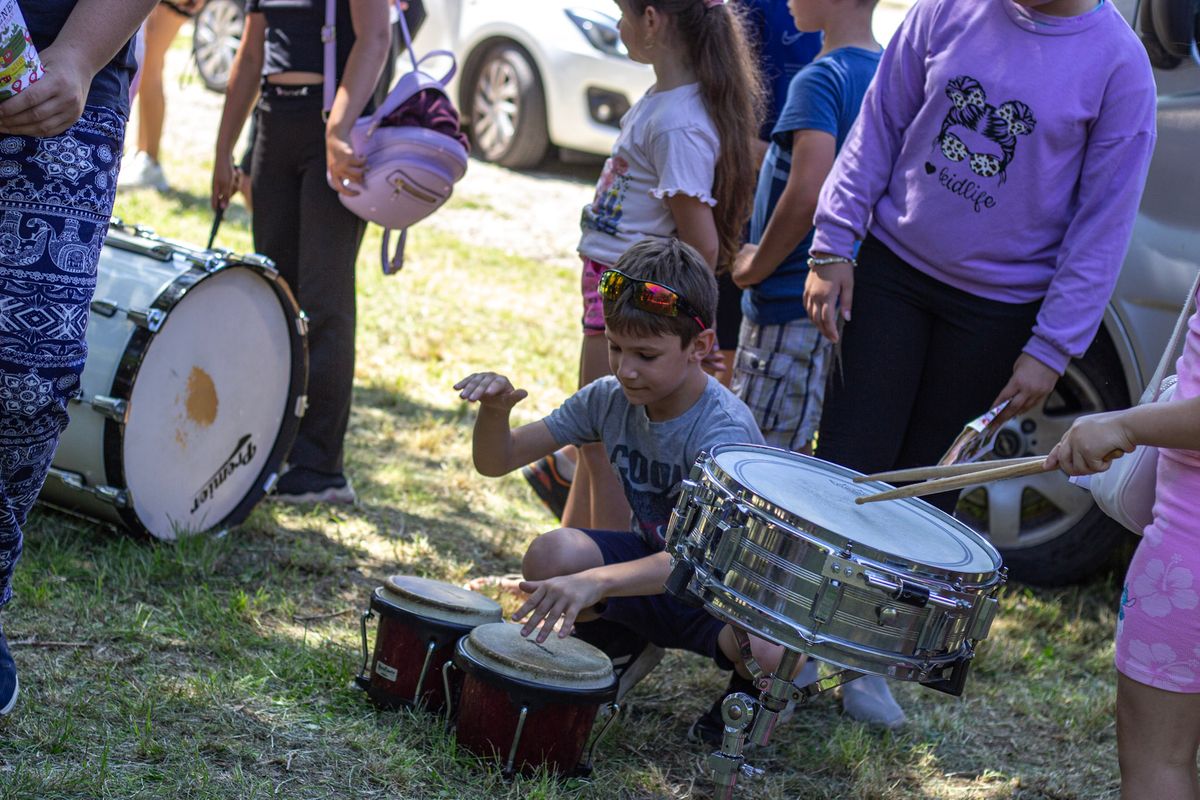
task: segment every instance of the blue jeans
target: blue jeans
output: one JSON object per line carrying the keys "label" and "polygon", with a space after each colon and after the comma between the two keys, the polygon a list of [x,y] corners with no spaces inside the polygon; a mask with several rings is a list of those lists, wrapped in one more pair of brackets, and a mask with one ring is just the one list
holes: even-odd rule
{"label": "blue jeans", "polygon": [[0,607],[11,599],[11,575],[22,550],[22,527],[46,477],[60,434],[68,423],[67,402],[78,390],[87,351],[85,336],[89,307],[96,284],[97,265],[112,210],[125,126],[124,119],[111,110],[90,105],[76,124],[58,136],[41,138],[0,134]]}

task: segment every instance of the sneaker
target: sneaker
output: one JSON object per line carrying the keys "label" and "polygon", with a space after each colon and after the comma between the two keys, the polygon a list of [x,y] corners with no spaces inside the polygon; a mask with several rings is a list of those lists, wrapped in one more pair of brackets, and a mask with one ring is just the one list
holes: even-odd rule
{"label": "sneaker", "polygon": [[117,181],[118,187],[131,189],[138,188],[151,188],[159,192],[167,192],[169,188],[164,172],[160,164],[146,153],[142,151],[138,151],[123,164]]}
{"label": "sneaker", "polygon": [[866,675],[841,686],[843,711],[847,716],[872,726],[895,730],[901,728],[907,721],[905,713],[891,694],[887,680],[880,676]]}
{"label": "sneaker", "polygon": [[291,467],[278,480],[271,495],[276,501],[300,504],[309,504],[320,503],[353,505],[356,501],[356,495],[347,478],[342,474],[330,474],[302,467]]}
{"label": "sneaker", "polygon": [[557,452],[551,454],[522,468],[521,473],[545,506],[561,521],[572,481],[563,475],[559,467]]}
{"label": "sneaker", "polygon": [[751,679],[744,678],[734,671],[725,692],[715,700],[711,707],[692,724],[687,735],[689,741],[702,743],[714,747],[720,747],[723,742],[725,726],[722,713],[722,707],[725,700],[729,695],[740,692],[756,699],[761,694]]}
{"label": "sneaker", "polygon": [[16,704],[19,690],[19,684],[15,664],[8,647],[7,641],[1,629],[0,631],[0,716],[9,714]]}
{"label": "sneaker", "polygon": [[599,619],[576,624],[573,635],[605,652],[612,662],[614,673],[618,679],[617,703],[621,701],[628,692],[657,666],[665,653],[664,649],[653,644],[625,626],[605,619]]}

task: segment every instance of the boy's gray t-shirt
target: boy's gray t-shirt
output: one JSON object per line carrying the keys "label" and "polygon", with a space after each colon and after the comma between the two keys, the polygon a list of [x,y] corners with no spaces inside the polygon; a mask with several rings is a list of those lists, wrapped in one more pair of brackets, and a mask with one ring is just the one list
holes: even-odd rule
{"label": "boy's gray t-shirt", "polygon": [[560,445],[602,442],[632,510],[631,529],[642,536],[649,546],[659,551],[665,547],[665,534],[681,484],[699,453],[722,443],[764,443],[754,417],[744,403],[710,375],[701,398],[679,417],[660,422],[650,421],[644,406],[630,404],[615,376],[610,375],[586,385],[544,419],[549,431]]}

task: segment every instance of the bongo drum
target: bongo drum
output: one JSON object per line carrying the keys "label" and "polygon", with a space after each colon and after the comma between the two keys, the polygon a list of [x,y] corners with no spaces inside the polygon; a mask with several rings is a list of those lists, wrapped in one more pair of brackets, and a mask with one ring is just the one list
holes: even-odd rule
{"label": "bongo drum", "polygon": [[459,641],[452,661],[444,668],[446,693],[450,694],[449,670],[456,667],[462,674],[460,699],[453,719],[458,743],[477,755],[502,759],[505,773],[534,770],[542,765],[562,775],[586,774],[591,768],[591,754],[616,714],[612,713],[589,747],[587,742],[600,707],[607,704],[613,712],[618,683],[608,657],[601,651],[577,638],[552,635],[543,643],[520,635],[521,626],[511,623],[481,625]]}
{"label": "bongo drum", "polygon": [[43,502],[160,539],[227,527],[242,521],[273,485],[304,413],[307,376],[306,323],[289,288],[266,257],[202,250],[156,237],[145,229],[126,226],[114,220],[101,250],[86,340],[89,351],[77,398],[69,405],[70,425],[63,433],[40,498]]}
{"label": "bongo drum", "polygon": [[[370,607],[361,617],[363,664],[356,681],[376,706],[385,709],[419,706],[437,711],[443,707],[444,695],[438,678],[442,667],[452,656],[455,643],[478,625],[499,622],[502,617],[501,607],[488,597],[444,582],[413,576],[397,575],[388,578],[371,596]],[[367,620],[376,615],[379,619],[372,659],[368,657]]]}
{"label": "bongo drum", "polygon": [[854,484],[856,472],[822,460],[764,446],[728,444],[699,456],[685,483],[668,529],[668,549],[675,561],[667,591],[704,606],[717,617],[796,652],[806,653],[842,667],[923,685],[960,695],[976,642],[986,636],[997,609],[995,596],[1006,579],[999,554],[980,534],[925,502],[914,498],[857,506],[853,498],[889,487],[879,483]]}

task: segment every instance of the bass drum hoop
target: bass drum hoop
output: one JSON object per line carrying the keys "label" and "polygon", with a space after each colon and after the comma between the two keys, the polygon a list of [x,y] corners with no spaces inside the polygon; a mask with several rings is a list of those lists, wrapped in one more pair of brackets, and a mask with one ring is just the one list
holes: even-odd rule
{"label": "bass drum hoop", "polygon": [[[790,451],[762,445],[722,444],[712,448],[701,465],[704,475],[714,487],[718,488],[727,502],[742,501],[750,510],[750,514],[820,548],[836,553],[850,544],[855,557],[868,559],[892,571],[904,571],[914,576],[966,587],[988,588],[1000,581],[1000,559],[994,548],[968,527],[952,517],[947,518],[958,530],[983,547],[996,565],[993,570],[982,572],[965,572],[938,567],[872,547],[841,533],[823,527],[770,501],[726,472],[717,461],[717,456],[726,451],[751,449],[794,456]],[[849,482],[863,474],[848,468],[810,456],[804,456],[829,468],[833,477],[843,477]],[[880,481],[860,484],[866,489],[882,491],[893,487]],[[917,499],[907,498],[896,502],[927,504]]]}
{"label": "bass drum hoop", "polygon": [[[286,403],[278,435],[263,467],[246,496],[224,517],[205,530],[221,529],[241,523],[268,492],[265,481],[278,470],[294,442],[301,420],[297,407],[298,400],[305,393],[308,374],[308,357],[302,312],[291,290],[273,267],[232,256],[211,269],[193,266],[173,280],[151,304],[151,309],[160,311],[169,318],[169,314],[191,290],[208,278],[230,268],[248,268],[260,274],[271,288],[280,302],[284,316],[293,322],[287,326],[291,357],[291,369]],[[130,492],[130,501],[115,509],[127,528],[137,534],[152,539],[162,539],[148,529],[137,514],[133,489],[127,484],[123,462],[124,424],[110,418],[104,420],[103,455],[105,472],[110,485],[123,487]],[[156,333],[141,326],[135,328],[117,367],[110,392],[117,399],[129,401],[139,371]],[[129,247],[119,238],[109,237],[108,244],[144,255],[145,251]]]}

